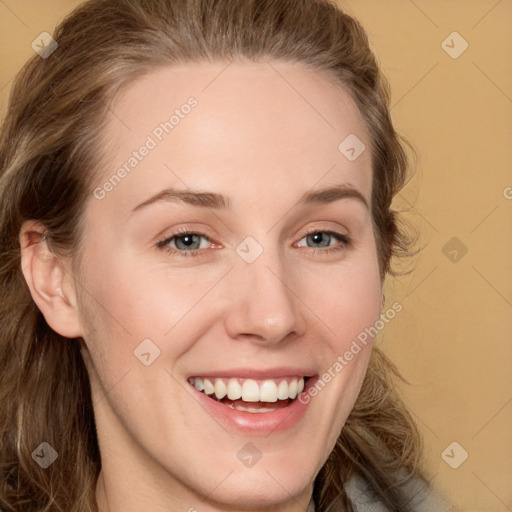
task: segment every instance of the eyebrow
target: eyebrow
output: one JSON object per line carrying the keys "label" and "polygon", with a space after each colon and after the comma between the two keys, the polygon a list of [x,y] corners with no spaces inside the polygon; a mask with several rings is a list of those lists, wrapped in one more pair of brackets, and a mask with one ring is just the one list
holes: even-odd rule
{"label": "eyebrow", "polygon": [[[231,203],[229,199],[223,195],[212,192],[205,192],[190,190],[182,190],[171,188],[167,188],[139,204],[133,209],[131,213],[147,207],[149,205],[163,201],[173,201],[177,200],[193,206],[216,209],[231,209]],[[348,184],[344,184],[316,190],[309,191],[302,195],[296,204],[301,206],[327,204],[341,199],[345,199],[349,198],[359,200],[369,211],[369,205],[366,199],[362,193],[352,186]]]}

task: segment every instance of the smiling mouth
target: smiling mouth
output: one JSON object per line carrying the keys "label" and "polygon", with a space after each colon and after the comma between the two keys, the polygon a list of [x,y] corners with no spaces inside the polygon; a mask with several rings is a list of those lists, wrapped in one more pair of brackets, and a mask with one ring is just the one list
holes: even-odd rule
{"label": "smiling mouth", "polygon": [[258,413],[271,412],[288,406],[295,401],[303,390],[309,378],[295,376],[282,378],[261,380],[237,378],[233,377],[227,378],[189,377],[188,382],[196,389],[216,401],[226,406],[239,411]]}

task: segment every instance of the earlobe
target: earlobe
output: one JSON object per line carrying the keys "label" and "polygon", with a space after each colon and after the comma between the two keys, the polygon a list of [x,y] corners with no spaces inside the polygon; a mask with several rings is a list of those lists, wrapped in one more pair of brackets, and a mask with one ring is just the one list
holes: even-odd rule
{"label": "earlobe", "polygon": [[44,226],[37,222],[25,222],[21,229],[19,238],[21,250],[21,268],[33,299],[45,318],[49,326],[58,333],[69,338],[74,338],[82,336],[82,332],[79,320],[74,282],[70,271],[66,266],[64,261],[52,251],[49,238],[44,235]]}

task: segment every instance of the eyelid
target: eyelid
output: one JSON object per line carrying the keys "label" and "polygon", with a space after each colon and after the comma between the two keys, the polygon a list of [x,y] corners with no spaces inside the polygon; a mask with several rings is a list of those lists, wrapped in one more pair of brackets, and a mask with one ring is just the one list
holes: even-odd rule
{"label": "eyelid", "polygon": [[342,232],[339,230],[331,228],[317,227],[316,227],[304,232],[301,237],[300,235],[299,241],[300,240],[306,236],[316,233],[320,232],[329,234],[334,235],[338,237],[346,239],[348,243],[349,242],[351,241],[351,236],[347,233]]}
{"label": "eyelid", "polygon": [[[198,256],[206,255],[208,249],[195,249],[188,251],[181,250],[167,246],[172,240],[181,236],[190,235],[198,236],[206,239],[213,245],[212,249],[222,248],[223,246],[212,240],[210,236],[201,231],[191,229],[187,227],[180,227],[172,233],[157,241],[155,245],[158,249],[165,250],[169,253],[185,257]],[[297,242],[294,243],[294,247],[303,248],[308,252],[328,254],[346,249],[352,244],[352,239],[350,235],[333,229],[319,227],[317,226],[303,233],[297,241],[299,242],[304,238],[309,235],[317,233],[325,233],[339,240],[339,244],[322,248],[307,247],[295,245]]]}
{"label": "eyelid", "polygon": [[350,235],[331,229],[315,228],[303,234],[297,243],[309,235],[317,233],[324,233],[338,239],[339,243],[334,246],[330,246],[322,248],[309,247],[305,246],[297,246],[298,248],[303,249],[307,252],[317,254],[315,253],[320,253],[323,255],[331,254],[348,249],[352,244],[352,239]]}
{"label": "eyelid", "polygon": [[183,251],[167,246],[173,239],[188,235],[194,235],[205,239],[216,248],[222,247],[222,245],[216,242],[207,234],[202,231],[192,229],[185,227],[181,227],[157,240],[154,246],[160,249],[167,249],[171,252],[181,254],[186,256],[195,255],[198,253],[204,253],[207,249],[196,249],[188,251]]}

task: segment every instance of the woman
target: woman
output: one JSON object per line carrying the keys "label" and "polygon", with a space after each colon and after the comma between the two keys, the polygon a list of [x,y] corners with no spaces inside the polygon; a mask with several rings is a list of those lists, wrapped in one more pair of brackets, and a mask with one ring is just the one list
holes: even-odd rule
{"label": "woman", "polygon": [[442,510],[423,477],[419,433],[394,388],[395,367],[373,344],[377,321],[384,315],[382,287],[393,254],[407,252],[409,242],[389,204],[406,181],[407,159],[390,119],[387,88],[361,26],[328,0],[93,0],[85,3],[61,23],[47,52],[26,64],[14,86],[0,144],[1,236],[1,484],[1,510],[129,511],[312,510]]}

